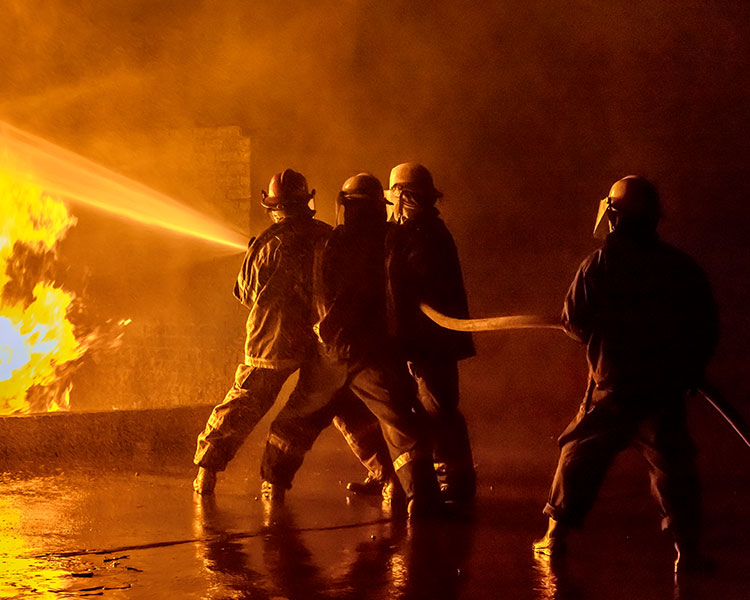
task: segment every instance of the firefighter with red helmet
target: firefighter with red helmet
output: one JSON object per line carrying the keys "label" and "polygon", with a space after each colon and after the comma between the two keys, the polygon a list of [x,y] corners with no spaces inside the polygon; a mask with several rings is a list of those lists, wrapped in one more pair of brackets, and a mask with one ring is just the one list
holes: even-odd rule
{"label": "firefighter with red helmet", "polygon": [[699,548],[701,506],[694,447],[685,422],[685,394],[698,386],[718,338],[717,313],[708,279],[690,257],[660,240],[655,230],[662,214],[657,188],[643,177],[629,176],[617,181],[601,202],[594,235],[605,238],[604,245],[582,262],[568,291],[562,317],[563,328],[574,339],[586,345],[589,370],[588,388],[577,415],[560,437],[561,454],[544,513],[550,518],[546,536],[533,544],[535,553],[556,558],[564,553],[570,529],[581,526],[616,455],[629,446],[637,447],[648,463],[652,491],[662,516],[662,528],[672,535],[677,552],[676,571],[702,564]]}
{"label": "firefighter with red helmet", "polygon": [[249,311],[246,327],[245,361],[237,367],[234,383],[222,402],[213,409],[203,432],[199,435],[194,461],[200,468],[193,487],[199,495],[213,492],[218,472],[223,471],[252,430],[272,406],[282,386],[292,373],[305,365],[315,347],[315,337],[312,330],[311,289],[313,247],[329,234],[330,226],[313,218],[314,212],[309,206],[315,192],[309,192],[306,177],[290,168],[271,177],[268,192],[263,191],[261,203],[274,223],[250,243],[234,288],[234,295]]}

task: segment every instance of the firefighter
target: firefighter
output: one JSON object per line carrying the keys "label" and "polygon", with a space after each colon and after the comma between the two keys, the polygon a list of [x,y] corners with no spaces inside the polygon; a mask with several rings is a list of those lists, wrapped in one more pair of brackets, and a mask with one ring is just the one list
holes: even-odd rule
{"label": "firefighter", "polygon": [[[456,318],[468,318],[467,300],[456,246],[435,205],[442,194],[435,188],[431,173],[422,165],[415,163],[402,163],[393,168],[390,174],[390,197],[394,200],[393,219],[398,223],[389,236],[388,266],[389,308],[395,319],[397,337],[409,370],[416,383],[419,401],[428,415],[433,443],[433,458],[444,502],[463,503],[472,501],[476,490],[476,479],[469,437],[465,420],[458,407],[459,395],[458,361],[475,355],[471,334],[442,329],[420,311],[420,304],[425,303],[444,313]],[[369,462],[370,473],[364,483],[349,483],[348,488],[355,492],[368,493],[378,490],[383,481]],[[362,457],[362,450],[353,446],[354,453]],[[336,422],[340,429],[345,430],[346,423]],[[350,435],[345,438],[350,441],[355,437]]]}
{"label": "firefighter", "polygon": [[718,338],[717,313],[708,279],[690,257],[660,240],[655,230],[661,215],[659,195],[654,185],[640,176],[628,176],[616,182],[601,203],[594,235],[606,237],[603,247],[586,258],[578,269],[565,300],[562,321],[565,331],[574,339],[586,345],[589,370],[588,388],[578,413],[560,437],[561,454],[544,513],[550,518],[546,536],[533,544],[535,552],[555,559],[563,555],[570,528],[579,528],[592,505],[606,473],[617,453],[632,445],[640,451],[648,463],[652,491],[661,512],[663,529],[672,535],[677,553],[674,570],[687,570],[702,563],[699,547],[701,505],[694,446],[685,423],[685,396],[699,385]]}
{"label": "firefighter", "polygon": [[270,502],[281,501],[305,455],[319,433],[339,411],[338,403],[347,401],[347,394],[353,393],[379,421],[390,455],[390,460],[406,497],[408,514],[412,518],[433,514],[437,505],[438,489],[426,440],[418,417],[413,409],[415,405],[413,383],[406,368],[406,362],[399,357],[389,335],[386,320],[385,245],[386,233],[391,224],[386,222],[386,201],[381,183],[371,174],[361,173],[346,180],[337,199],[336,228],[316,253],[314,296],[319,319],[315,326],[319,341],[317,358],[310,369],[301,371],[298,387],[272,423],[262,463],[262,476],[270,493]]}
{"label": "firefighter", "polygon": [[314,245],[329,234],[330,226],[313,218],[314,212],[310,205],[315,193],[309,191],[305,177],[289,168],[272,176],[268,192],[262,191],[262,205],[274,223],[250,243],[234,288],[234,295],[250,311],[246,323],[245,361],[236,370],[234,383],[222,402],[214,408],[203,432],[199,435],[194,460],[199,470],[193,485],[197,494],[213,493],[217,472],[223,471],[252,430],[272,406],[283,384],[294,371],[304,366],[315,346],[315,338],[312,330],[311,279]]}

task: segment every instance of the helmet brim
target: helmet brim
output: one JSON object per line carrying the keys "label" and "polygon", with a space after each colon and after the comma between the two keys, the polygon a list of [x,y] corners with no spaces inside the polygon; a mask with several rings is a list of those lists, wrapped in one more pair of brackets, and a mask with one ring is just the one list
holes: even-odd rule
{"label": "helmet brim", "polygon": [[[342,200],[352,199],[363,200],[369,200],[373,199],[371,195],[359,193],[353,192],[355,193],[343,192],[343,191],[339,193],[339,198]],[[394,205],[384,195],[382,199],[384,204],[389,205]]]}
{"label": "helmet brim", "polygon": [[286,198],[277,196],[268,196],[265,191],[260,202],[262,207],[272,210],[277,209],[283,209],[290,206],[300,206],[307,205],[314,198],[314,194],[310,194],[291,197]]}

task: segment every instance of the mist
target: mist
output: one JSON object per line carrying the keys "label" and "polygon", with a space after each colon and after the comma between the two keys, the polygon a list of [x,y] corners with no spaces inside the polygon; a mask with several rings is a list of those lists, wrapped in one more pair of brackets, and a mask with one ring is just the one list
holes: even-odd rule
{"label": "mist", "polygon": [[[289,166],[304,173],[316,193],[318,216],[331,223],[335,194],[346,177],[366,169],[386,183],[392,165],[414,159],[430,168],[444,197],[439,207],[459,246],[473,316],[525,313],[555,315],[579,261],[596,246],[591,236],[597,203],[616,179],[635,172],[656,182],[666,206],[662,237],[692,254],[710,275],[721,310],[723,336],[710,376],[736,401],[749,396],[750,383],[742,378],[748,358],[748,236],[750,77],[747,72],[749,9],[747,3],[580,1],[553,3],[531,0],[464,4],[440,0],[426,4],[407,2],[207,2],[83,1],[75,4],[4,0],[0,32],[0,118],[208,212],[222,216],[190,182],[169,176],[169,165],[184,161],[186,149],[165,132],[195,127],[238,126],[251,140],[249,216],[232,223],[250,237],[267,226],[258,195],[273,173]],[[239,257],[207,258],[199,247],[84,214],[72,235],[67,259],[81,268],[88,248],[100,252],[89,277],[91,295],[116,316],[155,314],[216,329],[214,351],[192,357],[215,383],[197,395],[187,380],[174,394],[186,401],[216,402],[241,348],[243,314],[230,295]],[[582,349],[555,332],[477,334],[478,356],[463,364],[463,403],[474,435],[520,439],[530,431],[540,439],[561,428],[584,390],[585,366]],[[491,417],[482,430],[477,414]]]}

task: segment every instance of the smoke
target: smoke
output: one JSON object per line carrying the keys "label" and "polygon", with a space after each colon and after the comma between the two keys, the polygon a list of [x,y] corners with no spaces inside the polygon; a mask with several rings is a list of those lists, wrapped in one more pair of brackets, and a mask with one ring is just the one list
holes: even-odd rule
{"label": "smoke", "polygon": [[[368,169],[386,181],[391,165],[417,159],[431,168],[445,197],[440,208],[459,245],[474,315],[556,312],[578,262],[594,247],[590,237],[597,199],[622,175],[639,172],[655,180],[667,204],[664,236],[695,255],[714,281],[727,328],[715,369],[721,379],[750,391],[733,373],[748,356],[742,342],[750,333],[750,318],[746,315],[748,252],[745,231],[748,192],[750,81],[744,64],[748,55],[750,11],[746,3],[578,1],[555,3],[532,0],[480,3],[335,1],[127,2],[92,0],[76,3],[4,0],[6,17],[0,25],[0,117],[109,166],[128,165],[139,151],[151,159],[144,182],[168,193],[171,182],[161,181],[158,165],[181,160],[180,147],[149,146],[153,131],[192,126],[239,125],[252,139],[254,195],[275,172],[288,166],[304,172],[317,192],[318,215],[331,222],[335,192],[347,176]],[[494,389],[567,399],[557,415],[567,412],[579,385],[580,351],[563,340],[477,338],[480,356],[465,365],[467,396],[491,397]],[[254,208],[249,234],[265,226],[262,210]],[[490,369],[499,374],[493,382],[484,374]]]}
{"label": "smoke", "polygon": [[[367,168],[385,179],[389,166],[402,159],[417,158],[431,166],[451,197],[480,197],[489,210],[502,199],[506,218],[527,210],[529,201],[542,201],[558,220],[571,212],[569,206],[544,200],[544,190],[597,194],[621,172],[645,170],[660,178],[676,160],[663,158],[666,152],[687,158],[707,141],[715,150],[743,143],[738,126],[748,100],[747,78],[739,77],[747,47],[743,32],[748,11],[738,7],[708,7],[696,1],[672,8],[660,2],[599,4],[582,1],[556,4],[517,1],[467,7],[449,2],[433,2],[428,9],[408,2],[224,2],[220,8],[205,2],[82,2],[71,8],[67,3],[7,2],[11,18],[4,20],[1,113],[21,125],[96,152],[96,140],[122,132],[188,125],[238,124],[248,129],[258,147],[256,188],[287,163],[307,172],[313,184],[330,197],[348,174]],[[579,223],[589,198],[567,201],[577,205],[569,223]],[[736,151],[723,150],[731,165],[740,166]],[[705,135],[705,122],[722,130]],[[117,157],[93,156],[116,164]],[[598,185],[575,185],[582,178]]]}

